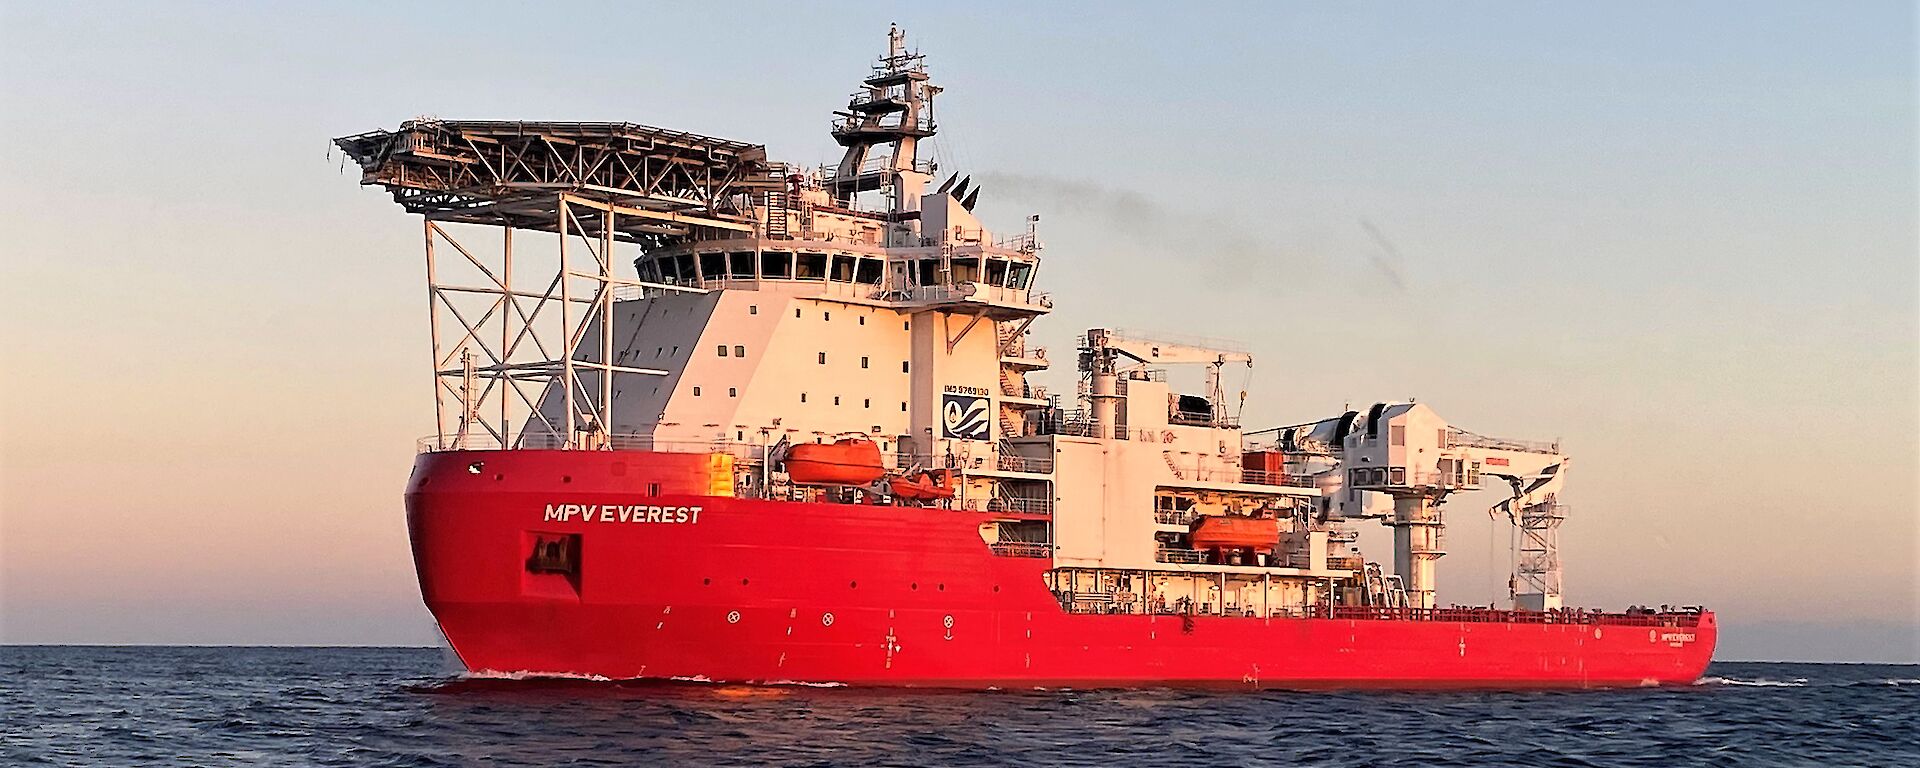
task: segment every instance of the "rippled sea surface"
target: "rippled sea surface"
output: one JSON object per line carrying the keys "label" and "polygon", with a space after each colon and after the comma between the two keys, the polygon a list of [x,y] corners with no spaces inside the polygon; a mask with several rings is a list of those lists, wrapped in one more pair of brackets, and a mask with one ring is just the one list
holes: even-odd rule
{"label": "rippled sea surface", "polygon": [[435,649],[76,647],[0,647],[0,765],[327,765],[425,766],[682,765],[1025,765],[1148,766],[1505,764],[1555,766],[1795,765],[1920,765],[1920,666],[1716,663],[1702,684],[1686,688],[1543,693],[1245,692],[1166,690],[895,691],[462,678]]}

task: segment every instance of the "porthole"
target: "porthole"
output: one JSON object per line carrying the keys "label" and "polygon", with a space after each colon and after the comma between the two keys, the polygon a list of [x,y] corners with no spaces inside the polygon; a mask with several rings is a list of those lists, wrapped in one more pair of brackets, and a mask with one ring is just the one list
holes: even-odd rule
{"label": "porthole", "polygon": [[743,578],[740,585],[745,586],[749,584],[749,579]]}
{"label": "porthole", "polygon": [[703,578],[702,582],[704,587],[711,584],[711,578]]}

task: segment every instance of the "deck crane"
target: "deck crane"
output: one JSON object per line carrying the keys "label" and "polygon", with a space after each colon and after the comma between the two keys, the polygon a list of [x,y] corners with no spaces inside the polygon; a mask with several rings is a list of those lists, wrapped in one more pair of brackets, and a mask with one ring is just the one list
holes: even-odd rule
{"label": "deck crane", "polygon": [[1156,365],[1189,364],[1206,366],[1206,412],[1203,419],[1189,396],[1179,396],[1170,405],[1173,416],[1187,422],[1201,421],[1212,427],[1236,427],[1238,418],[1228,416],[1221,384],[1221,369],[1229,363],[1243,363],[1250,369],[1254,361],[1250,353],[1219,341],[1157,339],[1129,332],[1104,329],[1089,329],[1080,350],[1079,369],[1087,379],[1093,421],[1107,438],[1116,436],[1118,405],[1122,398],[1119,381],[1125,377],[1143,375],[1148,367]]}
{"label": "deck crane", "polygon": [[[1509,589],[1515,609],[1547,611],[1561,606],[1561,578],[1557,534],[1564,510],[1556,498],[1565,481],[1569,458],[1560,452],[1558,444],[1484,437],[1450,425],[1425,404],[1380,403],[1330,419],[1274,430],[1278,447],[1325,481],[1321,484],[1337,517],[1380,519],[1395,532],[1395,571],[1404,582],[1411,607],[1436,608],[1434,565],[1444,553],[1441,534],[1445,524],[1439,507],[1452,492],[1481,489],[1483,475],[1506,481],[1511,495],[1491,508],[1493,514],[1506,517],[1518,530],[1517,555]],[[1367,506],[1363,492],[1380,493],[1393,500],[1391,513]]]}

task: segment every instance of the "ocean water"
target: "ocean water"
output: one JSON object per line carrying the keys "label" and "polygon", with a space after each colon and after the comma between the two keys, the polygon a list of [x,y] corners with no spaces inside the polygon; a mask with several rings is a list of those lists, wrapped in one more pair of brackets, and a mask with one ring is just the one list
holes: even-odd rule
{"label": "ocean water", "polygon": [[1717,663],[1702,684],[1687,688],[1516,693],[1021,690],[962,692],[469,678],[454,673],[442,651],[429,649],[92,647],[0,647],[0,765],[203,766],[1001,765],[1148,766],[1330,765],[1737,766],[1920,766],[1920,666]]}

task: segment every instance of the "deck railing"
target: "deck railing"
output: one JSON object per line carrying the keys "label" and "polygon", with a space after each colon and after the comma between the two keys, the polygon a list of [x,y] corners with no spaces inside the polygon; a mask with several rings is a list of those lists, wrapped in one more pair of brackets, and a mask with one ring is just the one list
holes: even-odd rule
{"label": "deck railing", "polygon": [[1166,563],[1189,564],[1201,564],[1206,562],[1206,553],[1199,550],[1167,547],[1156,550],[1156,561]]}
{"label": "deck railing", "polygon": [[988,545],[990,549],[995,555],[1010,557],[1047,558],[1052,556],[1052,545],[1043,543],[1019,542],[995,542]]}
{"label": "deck railing", "polygon": [[1017,497],[1007,497],[991,501],[988,506],[990,511],[1002,511],[1032,514],[1049,515],[1053,513],[1054,505],[1053,500],[1049,498]]}

